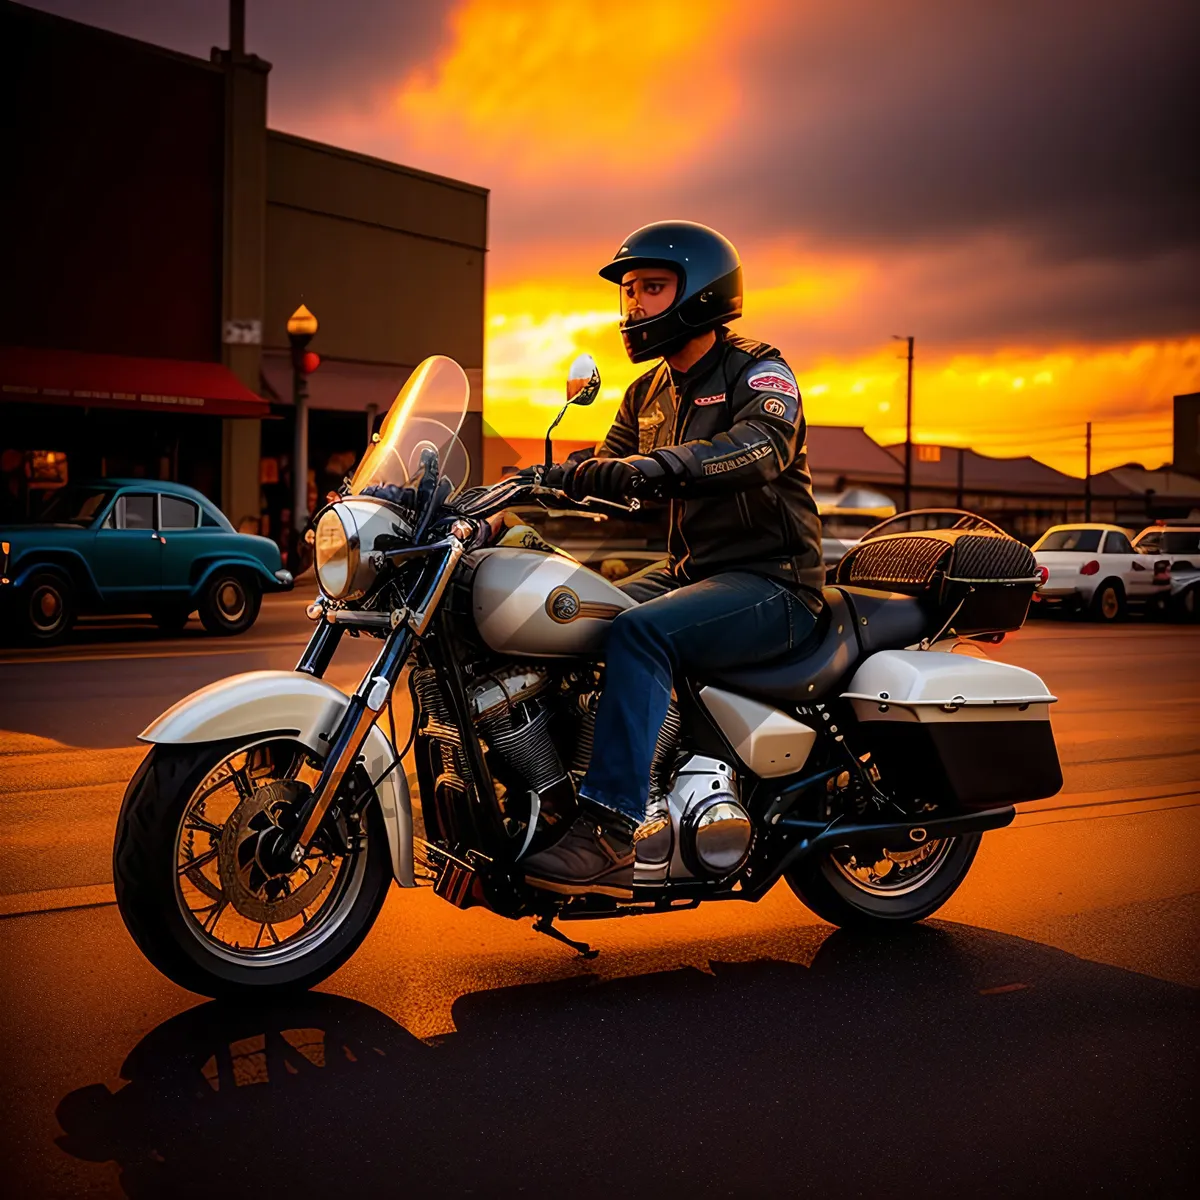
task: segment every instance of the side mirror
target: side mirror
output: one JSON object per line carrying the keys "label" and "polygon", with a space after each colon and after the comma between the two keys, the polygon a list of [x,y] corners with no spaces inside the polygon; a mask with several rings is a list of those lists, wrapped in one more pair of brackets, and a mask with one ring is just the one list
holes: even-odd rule
{"label": "side mirror", "polygon": [[593,357],[587,353],[582,353],[573,361],[568,369],[566,389],[567,401],[548,429],[545,440],[545,450],[544,469],[548,471],[553,462],[552,434],[567,410],[572,405],[587,406],[594,402],[600,392],[601,380],[597,365]]}
{"label": "side mirror", "polygon": [[589,405],[597,398],[600,390],[601,380],[597,365],[593,357],[587,353],[581,353],[571,364],[568,370],[566,393],[568,403],[584,406]]}

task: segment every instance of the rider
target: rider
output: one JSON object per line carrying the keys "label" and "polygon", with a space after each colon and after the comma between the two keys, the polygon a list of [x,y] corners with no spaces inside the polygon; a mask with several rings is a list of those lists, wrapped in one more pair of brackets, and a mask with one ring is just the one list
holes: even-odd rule
{"label": "rider", "polygon": [[635,840],[661,830],[661,820],[645,820],[655,742],[670,705],[673,678],[715,672],[780,657],[800,644],[815,626],[823,577],[819,519],[807,466],[806,428],[796,379],[776,348],[731,334],[725,326],[742,313],[742,268],[735,246],[714,230],[692,222],[670,221],[647,225],[630,235],[599,275],[621,287],[621,334],[632,363],[662,359],[628,387],[609,435],[592,459],[550,468],[546,481],[573,496],[625,501],[632,497],[670,500],[667,565],[627,580],[625,590],[640,603],[615,617],[607,639],[605,684],[596,719],[594,755],[580,787],[581,814],[561,840],[525,861],[527,880],[563,892],[598,892],[627,898],[632,890]]}

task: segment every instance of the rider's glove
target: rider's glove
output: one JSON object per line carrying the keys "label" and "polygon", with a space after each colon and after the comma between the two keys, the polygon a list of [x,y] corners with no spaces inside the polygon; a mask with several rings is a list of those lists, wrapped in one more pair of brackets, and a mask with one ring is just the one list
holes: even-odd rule
{"label": "rider's glove", "polygon": [[647,477],[641,468],[646,459],[594,458],[581,463],[563,483],[563,490],[576,499],[582,499],[589,496],[621,502],[638,490]]}

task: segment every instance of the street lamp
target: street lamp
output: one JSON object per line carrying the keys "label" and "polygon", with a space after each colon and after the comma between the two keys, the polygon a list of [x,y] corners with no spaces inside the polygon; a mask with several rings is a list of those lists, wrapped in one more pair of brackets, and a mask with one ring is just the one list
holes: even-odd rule
{"label": "street lamp", "polygon": [[287,331],[290,343],[293,371],[293,395],[295,414],[295,426],[293,460],[293,525],[297,535],[302,533],[307,523],[307,477],[308,447],[307,408],[307,377],[319,362],[317,355],[305,352],[309,343],[318,330],[318,318],[302,303],[287,321]]}

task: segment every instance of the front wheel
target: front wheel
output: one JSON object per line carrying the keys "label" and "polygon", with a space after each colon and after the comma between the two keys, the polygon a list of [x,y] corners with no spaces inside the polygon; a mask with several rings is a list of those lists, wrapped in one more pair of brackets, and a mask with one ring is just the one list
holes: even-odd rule
{"label": "front wheel", "polygon": [[827,854],[812,858],[787,875],[788,884],[803,903],[821,918],[842,928],[879,929],[909,924],[931,915],[953,895],[969,871],[982,837],[978,832],[932,840],[916,847],[898,848],[875,846],[838,847]]}
{"label": "front wheel", "polygon": [[[387,837],[373,797],[368,802],[359,826],[340,829],[340,845],[320,839],[303,862],[285,874],[264,868],[257,852],[262,834],[289,823],[297,805],[319,773],[320,763],[306,747],[289,739],[274,738],[242,744],[155,745],[127,788],[118,822],[113,865],[117,905],[128,930],[150,962],[178,985],[207,996],[265,995],[311,987],[326,978],[351,956],[375,922],[391,882]],[[356,786],[371,786],[360,766]]]}

